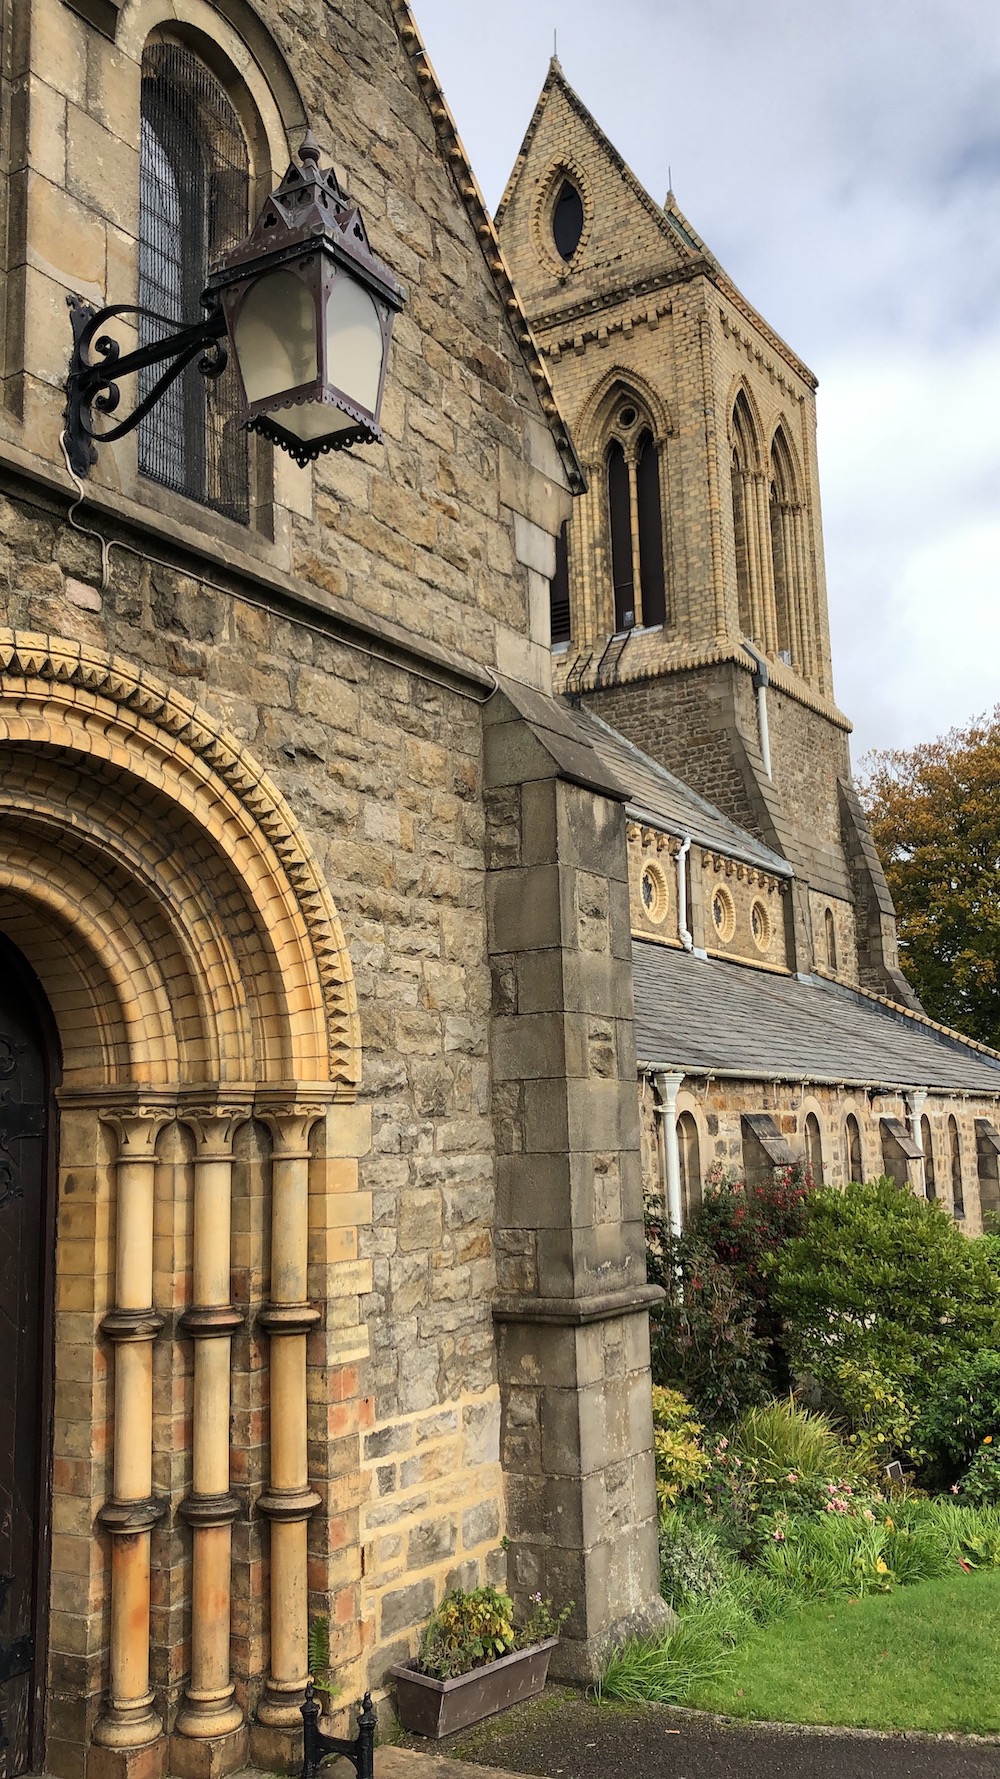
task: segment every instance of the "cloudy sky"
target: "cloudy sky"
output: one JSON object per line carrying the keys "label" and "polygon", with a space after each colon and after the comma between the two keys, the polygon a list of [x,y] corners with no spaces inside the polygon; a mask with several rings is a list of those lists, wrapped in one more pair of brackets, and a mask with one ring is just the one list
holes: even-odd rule
{"label": "cloudy sky", "polygon": [[1000,700],[1000,14],[996,0],[677,0],[415,0],[416,15],[488,203],[495,209],[545,74],[555,28],[563,71],[654,197],[663,200],[671,170],[678,202],[742,290],[819,375],[820,459],[838,702],[855,721],[854,760],[871,747],[908,746],[966,722]]}

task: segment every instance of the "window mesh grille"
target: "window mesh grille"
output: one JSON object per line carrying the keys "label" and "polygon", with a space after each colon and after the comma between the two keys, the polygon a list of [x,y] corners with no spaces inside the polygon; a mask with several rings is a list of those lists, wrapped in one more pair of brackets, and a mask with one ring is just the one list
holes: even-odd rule
{"label": "window mesh grille", "polygon": [[[140,318],[139,342],[146,345],[174,327],[188,324],[202,314],[200,299],[210,265],[246,234],[248,226],[249,166],[246,143],[234,109],[217,79],[184,45],[164,42],[147,47],[142,66],[140,185],[139,304],[168,319],[170,329]],[[231,371],[214,380],[202,377],[194,360],[138,428],[138,457],[141,474],[245,524],[249,518],[248,438],[240,420],[236,380]],[[147,393],[164,369],[160,365],[140,374],[140,395]]]}

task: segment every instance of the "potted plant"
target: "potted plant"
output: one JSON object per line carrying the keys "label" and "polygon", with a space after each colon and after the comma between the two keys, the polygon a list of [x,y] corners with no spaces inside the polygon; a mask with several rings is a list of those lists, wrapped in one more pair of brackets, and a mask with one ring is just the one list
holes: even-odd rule
{"label": "potted plant", "polygon": [[446,1596],[428,1622],[416,1660],[389,1670],[397,1685],[397,1714],[403,1728],[434,1739],[449,1735],[541,1691],[545,1684],[551,1653],[571,1606],[557,1615],[539,1593],[532,1597],[532,1613],[520,1628],[515,1627],[510,1596],[489,1585],[471,1591],[455,1590]]}

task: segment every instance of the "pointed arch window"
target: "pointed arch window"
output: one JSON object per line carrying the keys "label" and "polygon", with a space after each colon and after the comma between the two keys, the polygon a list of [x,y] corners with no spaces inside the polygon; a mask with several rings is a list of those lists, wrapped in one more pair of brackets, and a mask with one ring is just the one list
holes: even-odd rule
{"label": "pointed arch window", "polygon": [[[219,80],[184,43],[154,40],[143,53],[140,111],[139,304],[176,325],[200,314],[200,298],[210,264],[246,234],[249,224],[249,149],[235,109]],[[235,377],[207,380],[192,363],[138,428],[138,464],[143,476],[246,524],[249,518],[248,440],[239,418]],[[140,344],[159,338],[164,329],[140,320]],[[140,377],[140,394],[148,393],[160,372],[157,366]]]}
{"label": "pointed arch window", "polygon": [[699,1136],[696,1121],[691,1113],[683,1112],[678,1117],[677,1130],[683,1226],[688,1227],[693,1216],[702,1203],[703,1193]]}
{"label": "pointed arch window", "polygon": [[754,475],[757,458],[754,424],[746,397],[741,390],[736,400],[732,420],[733,449],[731,463],[731,483],[740,633],[763,648],[767,646],[759,598],[760,577],[757,544],[755,482]]}
{"label": "pointed arch window", "polygon": [[956,1216],[965,1216],[964,1200],[964,1188],[960,1138],[956,1119],[952,1115],[948,1122],[950,1164],[953,1211]]}
{"label": "pointed arch window", "polygon": [[631,513],[631,494],[629,469],[621,443],[617,439],[612,441],[607,454],[607,472],[612,575],[616,632],[633,628],[636,623],[635,583]]}
{"label": "pointed arch window", "polygon": [[835,975],[838,969],[838,961],[835,918],[832,909],[827,907],[824,913],[824,935],[827,967]]}
{"label": "pointed arch window", "polygon": [[926,1198],[932,1201],[937,1198],[936,1184],[935,1161],[931,1128],[929,1119],[924,1115],[920,1121],[921,1148],[923,1153],[925,1194]]}
{"label": "pointed arch window", "polygon": [[845,1123],[844,1143],[845,1147],[846,1179],[850,1182],[862,1183],[864,1177],[860,1130],[857,1118],[852,1114],[848,1114]]}
{"label": "pointed arch window", "polygon": [[771,559],[775,609],[776,646],[780,656],[801,671],[806,669],[808,627],[806,618],[802,569],[803,531],[801,504],[798,497],[790,447],[780,426],[772,443],[770,458],[769,514]]}
{"label": "pointed arch window", "polygon": [[808,1113],[805,1123],[805,1137],[806,1161],[815,1185],[819,1186],[824,1183],[824,1166],[821,1133],[818,1120],[814,1113]]}
{"label": "pointed arch window", "polygon": [[552,644],[568,642],[571,638],[571,622],[568,537],[569,521],[564,521],[556,540],[555,572],[550,583],[550,640]]}
{"label": "pointed arch window", "polygon": [[625,430],[625,445],[619,437],[613,438],[606,452],[608,511],[615,631],[620,632],[641,625],[649,628],[666,624],[668,615],[667,574],[661,488],[662,471],[661,450],[650,427],[643,423],[637,408],[628,401],[619,410],[619,422]]}

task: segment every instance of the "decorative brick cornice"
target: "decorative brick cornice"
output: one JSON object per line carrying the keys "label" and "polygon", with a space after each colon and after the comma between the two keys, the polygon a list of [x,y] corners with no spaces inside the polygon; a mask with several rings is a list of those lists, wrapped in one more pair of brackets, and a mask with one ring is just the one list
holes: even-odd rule
{"label": "decorative brick cornice", "polygon": [[585,492],[586,480],[567,427],[558,408],[552,384],[506,264],[494,226],[407,0],[390,0],[399,34],[428,106],[443,153],[490,270],[514,338],[522,354],[544,414],[552,430],[573,493]]}
{"label": "decorative brick cornice", "polygon": [[175,757],[185,748],[198,758],[246,811],[280,865],[273,886],[305,929],[322,991],[328,1039],[330,1080],[353,1088],[357,1085],[360,1038],[352,972],[336,909],[291,808],[255,758],[232,733],[200,707],[144,669],[69,639],[0,629],[0,733],[4,725],[5,705],[19,704],[34,681],[57,703],[82,706],[91,714],[96,699],[114,707],[118,720],[138,738],[145,724],[165,733],[169,753]]}

